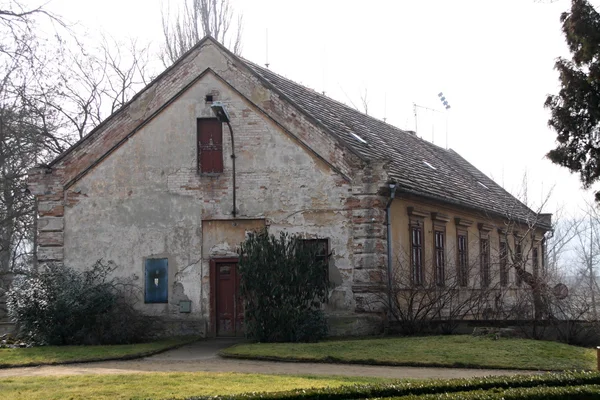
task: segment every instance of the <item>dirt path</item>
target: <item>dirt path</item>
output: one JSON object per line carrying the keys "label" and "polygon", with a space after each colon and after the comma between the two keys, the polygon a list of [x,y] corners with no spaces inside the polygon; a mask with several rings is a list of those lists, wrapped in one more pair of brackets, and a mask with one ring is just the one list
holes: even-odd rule
{"label": "dirt path", "polygon": [[0,369],[0,378],[18,376],[48,376],[94,374],[117,374],[163,372],[194,372],[198,371],[309,375],[339,375],[396,378],[452,378],[475,377],[490,375],[510,375],[536,372],[524,371],[445,368],[392,367],[313,363],[292,363],[261,361],[225,359],[216,356],[217,350],[232,345],[231,341],[220,340],[199,342],[168,352],[139,360],[123,361],[113,361],[92,363],[22,368]]}

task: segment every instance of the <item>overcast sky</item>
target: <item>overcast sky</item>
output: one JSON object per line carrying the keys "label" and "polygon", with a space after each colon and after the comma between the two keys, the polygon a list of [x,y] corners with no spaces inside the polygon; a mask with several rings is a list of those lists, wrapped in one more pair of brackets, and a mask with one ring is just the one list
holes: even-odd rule
{"label": "overcast sky", "polygon": [[[538,3],[533,0],[370,0],[231,0],[236,10],[244,15],[243,57],[260,64],[265,64],[268,32],[268,61],[272,70],[345,103],[361,108],[360,95],[367,91],[369,114],[402,128],[415,130],[414,102],[419,106],[443,110],[437,95],[443,91],[451,105],[446,129],[446,115],[418,108],[418,135],[445,148],[447,131],[449,146],[514,194],[520,194],[524,173],[528,178],[528,200],[534,208],[554,185],[552,201],[544,211],[554,212],[558,204],[567,204],[574,212],[584,199],[591,200],[594,193],[582,191],[577,177],[550,163],[544,156],[553,146],[555,135],[547,126],[549,113],[543,106],[547,94],[558,92],[558,77],[553,67],[556,56],[568,56],[559,21],[560,14],[569,9],[570,1],[560,0],[549,3]],[[103,31],[116,38],[134,37],[149,42],[157,49],[162,42],[161,9],[165,3],[160,0],[51,0],[46,7],[94,32]]]}

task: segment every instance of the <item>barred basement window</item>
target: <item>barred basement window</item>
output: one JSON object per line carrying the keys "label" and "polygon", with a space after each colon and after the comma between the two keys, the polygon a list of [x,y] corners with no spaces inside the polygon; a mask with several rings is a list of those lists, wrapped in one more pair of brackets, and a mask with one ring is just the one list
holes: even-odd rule
{"label": "barred basement window", "polygon": [[168,261],[165,257],[158,259],[145,259],[145,303],[168,303]]}
{"label": "barred basement window", "polygon": [[202,119],[197,119],[197,140],[198,146],[197,150],[198,170],[201,173],[223,173],[223,148],[222,123],[217,119]]}
{"label": "barred basement window", "polygon": [[435,250],[435,274],[436,284],[439,286],[445,286],[445,232],[437,230],[434,232]]}
{"label": "barred basement window", "polygon": [[419,226],[411,226],[411,255],[412,277],[412,283],[415,285],[423,285],[423,259],[422,232],[422,228]]}
{"label": "barred basement window", "polygon": [[458,270],[459,286],[468,286],[468,249],[467,232],[459,232],[457,236],[458,259],[457,262],[458,266]]}

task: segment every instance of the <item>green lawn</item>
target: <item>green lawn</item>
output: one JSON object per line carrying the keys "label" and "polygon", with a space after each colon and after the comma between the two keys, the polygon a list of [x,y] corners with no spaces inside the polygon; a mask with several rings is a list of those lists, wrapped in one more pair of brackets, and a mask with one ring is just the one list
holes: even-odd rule
{"label": "green lawn", "polygon": [[246,358],[265,358],[283,360],[402,365],[518,369],[549,370],[591,370],[596,368],[595,350],[578,347],[555,342],[504,338],[496,340],[485,337],[475,337],[468,335],[401,337],[376,339],[327,341],[316,343],[261,343],[236,345],[221,352],[223,356]]}
{"label": "green lawn", "polygon": [[315,387],[337,387],[357,383],[371,383],[390,382],[390,380],[377,378],[271,375],[197,372],[199,373],[151,373],[112,375],[85,375],[54,377],[20,377],[0,379],[0,391],[3,400],[20,399],[149,399],[182,398],[201,395],[234,394],[247,392],[278,391]]}
{"label": "green lawn", "polygon": [[28,348],[6,349],[0,349],[0,368],[72,362],[90,361],[94,361],[127,357],[133,358],[168,349],[182,344],[189,343],[198,339],[195,337],[180,337],[145,343],[126,345],[73,346],[45,346]]}

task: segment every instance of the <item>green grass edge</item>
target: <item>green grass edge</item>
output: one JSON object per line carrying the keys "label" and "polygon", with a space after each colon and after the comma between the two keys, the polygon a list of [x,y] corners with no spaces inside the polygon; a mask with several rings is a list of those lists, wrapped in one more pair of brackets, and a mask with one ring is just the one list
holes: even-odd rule
{"label": "green grass edge", "polygon": [[41,362],[35,362],[19,364],[4,364],[0,363],[0,369],[25,368],[43,366],[51,366],[75,364],[90,363],[106,361],[124,361],[138,359],[162,353],[167,351],[176,349],[203,339],[202,337],[196,336],[192,336],[187,340],[159,349],[142,352],[141,353],[129,354],[121,356],[100,357],[85,359],[77,359],[65,361]]}
{"label": "green grass edge", "polygon": [[[519,367],[509,367],[490,364],[474,364],[457,362],[453,363],[438,363],[416,362],[393,362],[379,361],[372,359],[358,359],[348,360],[340,359],[336,357],[328,356],[322,358],[300,357],[261,356],[254,356],[229,352],[238,345],[232,347],[222,350],[217,353],[221,358],[248,360],[267,361],[297,363],[321,363],[353,365],[386,366],[403,367],[452,368],[487,369],[505,370],[526,371],[561,372],[565,371],[562,369],[531,369]],[[594,371],[590,369],[585,371]]]}

